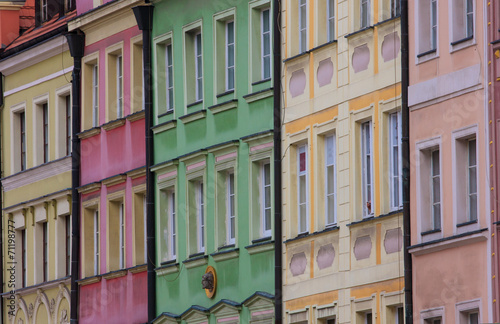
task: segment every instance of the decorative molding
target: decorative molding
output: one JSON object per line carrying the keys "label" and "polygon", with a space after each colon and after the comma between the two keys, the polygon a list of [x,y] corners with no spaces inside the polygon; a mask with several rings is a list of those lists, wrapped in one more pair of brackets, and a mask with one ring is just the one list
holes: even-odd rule
{"label": "decorative molding", "polygon": [[90,138],[101,133],[101,129],[99,127],[95,127],[77,134],[78,138],[81,140]]}
{"label": "decorative molding", "polygon": [[127,275],[127,269],[122,269],[124,270],[113,271],[102,275],[102,279],[103,278],[107,280],[118,278]]}
{"label": "decorative molding", "polygon": [[126,120],[125,118],[121,118],[113,121],[111,121],[102,125],[101,127],[107,131],[111,131],[110,130],[123,126],[124,124],[125,126]]}
{"label": "decorative molding", "polygon": [[198,267],[204,265],[208,263],[208,255],[202,255],[202,256],[191,259],[186,259],[188,260],[183,261],[184,267],[185,265],[186,269],[190,269],[196,267]]}
{"label": "decorative molding", "polygon": [[[131,122],[132,122],[146,118],[145,117],[145,110],[140,110],[140,111],[133,113],[125,117],[125,119]],[[142,41],[142,38],[141,39]]]}
{"label": "decorative molding", "polygon": [[170,121],[160,124],[156,126],[152,127],[152,130],[155,135],[166,131],[171,129],[176,128],[177,124],[177,120],[170,120]]}
{"label": "decorative molding", "polygon": [[127,176],[123,174],[120,174],[115,176],[102,180],[102,184],[108,187],[112,186],[125,182],[127,178]]}
{"label": "decorative molding", "polygon": [[135,178],[141,177],[146,175],[146,167],[140,167],[142,168],[135,169],[130,171],[125,174],[132,179],[137,179]]}
{"label": "decorative molding", "polygon": [[134,274],[146,271],[147,269],[147,264],[142,264],[144,265],[139,265],[128,269],[128,273],[129,272],[133,274]]}
{"label": "decorative molding", "polygon": [[242,97],[247,101],[245,102],[250,103],[267,98],[272,97],[274,93],[273,88],[269,88],[269,89],[264,90],[248,94]]}
{"label": "decorative molding", "polygon": [[269,251],[274,250],[274,240],[266,242],[250,245],[245,247],[250,255],[261,253]]}
{"label": "decorative molding", "polygon": [[80,194],[86,194],[99,190],[101,187],[101,183],[99,182],[94,182],[80,187],[78,188],[77,189]]}
{"label": "decorative molding", "polygon": [[179,117],[184,124],[186,124],[197,120],[202,119],[206,117],[206,110],[204,109],[201,110],[196,112],[190,113],[186,115]]}
{"label": "decorative molding", "polygon": [[69,67],[59,71],[43,77],[34,81],[30,82],[18,87],[11,90],[5,91],[4,96],[6,97],[8,96],[27,89],[35,86],[44,82],[54,79],[67,73],[71,73],[73,69],[73,65]]}
{"label": "decorative molding", "polygon": [[238,100],[236,99],[232,99],[232,100],[208,107],[209,110],[214,114],[229,110],[236,108],[237,108],[238,104]]}
{"label": "decorative molding", "polygon": [[157,276],[162,276],[177,272],[179,271],[179,263],[176,263],[168,265],[160,267],[159,267],[155,269]]}
{"label": "decorative molding", "polygon": [[428,242],[417,245],[413,247],[409,246],[409,253],[415,256],[418,256],[436,252],[447,249],[454,248],[475,243],[479,242],[488,241],[487,232],[483,234],[481,229],[473,234],[467,235],[467,233],[456,235],[458,237],[447,239],[447,238],[435,240],[438,242]]}
{"label": "decorative molding", "polygon": [[78,280],[77,281],[77,282],[79,286],[83,286],[93,284],[101,281],[101,276],[93,276],[95,277],[90,277]]}
{"label": "decorative molding", "polygon": [[40,165],[35,167],[15,174],[2,179],[2,184],[5,192],[19,188],[26,185],[31,184],[38,181],[44,180],[57,175],[67,172],[71,171],[71,156],[66,156],[66,157]]}
{"label": "decorative molding", "polygon": [[239,256],[239,249],[237,248],[235,249],[233,249],[225,251],[218,252],[210,254],[211,257],[217,262],[223,261],[236,258]]}

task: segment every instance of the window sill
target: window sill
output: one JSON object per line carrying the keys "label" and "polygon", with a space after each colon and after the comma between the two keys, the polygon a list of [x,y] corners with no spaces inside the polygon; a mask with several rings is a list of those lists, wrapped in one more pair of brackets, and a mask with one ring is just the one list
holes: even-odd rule
{"label": "window sill", "polygon": [[196,101],[192,103],[187,105],[186,108],[190,108],[192,107],[203,103],[203,100],[199,100],[197,101]]}
{"label": "window sill", "polygon": [[298,59],[298,58],[307,56],[309,53],[308,51],[304,51],[304,52],[298,54],[283,60],[283,61],[281,62],[286,63],[293,60]]}
{"label": "window sill", "polygon": [[127,273],[127,269],[122,269],[118,270],[112,271],[102,275],[102,279],[103,278],[107,280],[113,279],[125,276]]}
{"label": "window sill", "polygon": [[260,80],[252,83],[251,85],[254,86],[264,83],[271,81],[271,78],[267,78],[267,79]]}
{"label": "window sill", "polygon": [[206,117],[206,111],[207,110],[203,109],[202,110],[187,114],[178,118],[185,124],[201,119]]}
{"label": "window sill", "polygon": [[451,46],[455,46],[463,43],[473,39],[473,36],[469,36],[469,37],[464,38],[450,43]]}
{"label": "window sill", "polygon": [[431,50],[418,54],[417,53],[417,58],[421,58],[427,56],[431,54],[435,54],[437,51],[437,49],[431,49]]}
{"label": "window sill", "polygon": [[219,251],[222,249],[224,249],[224,247],[220,247],[218,252],[210,254],[211,257],[217,262],[233,259],[238,257],[239,255],[239,248],[235,248]]}
{"label": "window sill", "polygon": [[230,94],[234,94],[234,89],[230,89],[232,90],[228,90],[222,93],[216,95],[216,98],[219,98]]}
{"label": "window sill", "polygon": [[174,113],[173,109],[170,110],[157,116],[159,118],[166,117],[164,116],[172,115]]}
{"label": "window sill", "polygon": [[336,44],[337,43],[337,39],[330,41],[315,47],[308,51],[310,53],[315,51],[332,44]]}
{"label": "window sill", "polygon": [[77,135],[80,140],[87,139],[96,135],[100,134],[101,130],[100,127],[96,127],[89,129],[79,133]]}
{"label": "window sill", "polygon": [[190,256],[192,258],[183,261],[183,263],[187,269],[189,269],[207,264],[208,262],[208,255],[203,255],[205,254],[197,256],[194,255]]}
{"label": "window sill", "polygon": [[373,216],[367,217],[359,221],[355,221],[348,224],[345,226],[349,226],[348,227],[360,224],[366,223],[371,221],[378,220],[382,218],[389,217],[395,215],[401,214],[404,211],[401,209],[399,210],[392,211],[386,214],[382,214],[377,216],[378,217]]}
{"label": "window sill", "polygon": [[274,250],[274,245],[275,241],[274,240],[271,240],[267,241],[261,242],[246,246],[245,248],[248,252],[251,255],[265,252],[269,251]]}
{"label": "window sill", "polygon": [[453,248],[488,240],[487,235],[482,233],[488,230],[487,228],[483,228],[478,230],[464,233],[423,243],[418,244],[408,247],[409,253],[416,256],[432,253],[451,248]]}
{"label": "window sill", "polygon": [[297,237],[289,239],[283,242],[284,243],[286,244],[292,242],[306,238],[308,238],[322,234],[329,232],[338,230],[339,228],[339,226],[335,226],[330,226],[320,231],[318,231],[311,233],[305,232],[307,233],[299,234]]}
{"label": "window sill", "polygon": [[440,233],[441,231],[441,229],[433,229],[435,230],[424,231],[426,232],[421,232],[421,235],[424,236],[436,233]]}
{"label": "window sill", "polygon": [[83,286],[93,284],[101,281],[102,277],[101,275],[94,275],[96,276],[88,277],[75,281],[77,282],[79,286]]}
{"label": "window sill", "polygon": [[272,236],[268,236],[266,237],[261,238],[253,240],[252,239],[252,244],[254,244],[268,241],[272,240]]}
{"label": "window sill", "polygon": [[474,220],[462,223],[456,225],[457,228],[460,227],[466,226],[474,224],[477,224],[478,223],[477,219],[475,220]]}
{"label": "window sill", "polygon": [[250,103],[267,98],[272,97],[274,93],[273,90],[272,86],[271,88],[266,89],[251,93],[243,96],[243,97],[247,103]]}
{"label": "window sill", "polygon": [[426,62],[434,59],[439,57],[437,53],[437,49],[433,49],[419,54],[417,54],[417,60],[416,64],[418,64]]}
{"label": "window sill", "polygon": [[157,275],[158,276],[162,276],[178,272],[179,270],[179,263],[174,262],[177,260],[170,260],[172,261],[163,262],[162,261],[161,266],[154,269]]}
{"label": "window sill", "polygon": [[356,35],[364,32],[368,30],[373,30],[374,28],[373,24],[372,26],[368,26],[351,33],[344,36],[344,37],[348,39],[349,38]]}
{"label": "window sill", "polygon": [[147,271],[147,264],[141,264],[128,269],[129,272],[133,274],[134,274],[142,272]]}
{"label": "window sill", "polygon": [[392,17],[377,23],[372,26],[377,27],[384,24],[395,20],[400,18],[401,16],[402,15],[397,15],[393,17]]}
{"label": "window sill", "polygon": [[214,114],[229,110],[236,108],[237,108],[238,104],[238,100],[237,99],[234,99],[224,102],[208,107],[209,110]]}
{"label": "window sill", "polygon": [[171,120],[166,122],[165,122],[152,127],[151,129],[155,135],[166,131],[171,129],[176,128],[177,120]]}
{"label": "window sill", "polygon": [[475,41],[474,36],[470,36],[463,39],[450,43],[451,49],[450,48],[450,53],[454,53],[455,52],[466,48],[476,44]]}
{"label": "window sill", "polygon": [[116,128],[123,126],[125,124],[126,120],[125,118],[119,118],[121,119],[117,119],[104,124],[101,126],[103,130],[109,131]]}

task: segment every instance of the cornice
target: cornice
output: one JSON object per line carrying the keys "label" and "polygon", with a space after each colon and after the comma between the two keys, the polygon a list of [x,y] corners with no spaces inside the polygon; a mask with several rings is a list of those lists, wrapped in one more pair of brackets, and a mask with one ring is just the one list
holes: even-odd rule
{"label": "cornice", "polygon": [[10,56],[0,61],[0,72],[7,76],[41,62],[49,58],[60,54],[69,50],[67,43],[66,37],[61,35],[39,44],[16,55]]}
{"label": "cornice", "polygon": [[23,186],[34,183],[38,181],[44,180],[57,175],[61,174],[65,172],[71,171],[71,156],[66,156],[66,157],[23,171],[7,177],[2,179],[2,184],[5,192],[12,190],[17,189]]}

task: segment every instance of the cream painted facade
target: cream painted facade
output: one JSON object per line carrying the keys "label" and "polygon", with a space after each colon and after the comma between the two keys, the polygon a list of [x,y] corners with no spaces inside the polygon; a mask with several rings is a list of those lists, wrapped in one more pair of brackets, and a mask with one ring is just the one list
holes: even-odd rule
{"label": "cream painted facade", "polygon": [[[360,1],[289,0],[283,2],[282,14],[283,92],[283,179],[283,319],[285,323],[341,323],[403,323],[402,313],[404,300],[403,232],[401,182],[401,120],[400,21],[397,14],[392,14],[390,1],[368,1],[366,23],[363,27]],[[306,196],[300,194],[304,186]]]}
{"label": "cream painted facade", "polygon": [[[71,217],[71,157],[68,147],[67,116],[67,105],[71,103],[71,74],[73,62],[64,36],[58,36],[0,61],[0,70],[4,76],[4,105],[1,109],[3,184],[3,249],[4,260],[3,269],[9,269],[11,262],[16,262],[13,277],[9,271],[4,271],[3,315],[5,323],[69,323],[70,309],[69,244]],[[24,155],[26,160],[23,168],[22,161]],[[15,295],[10,292],[15,287]]]}

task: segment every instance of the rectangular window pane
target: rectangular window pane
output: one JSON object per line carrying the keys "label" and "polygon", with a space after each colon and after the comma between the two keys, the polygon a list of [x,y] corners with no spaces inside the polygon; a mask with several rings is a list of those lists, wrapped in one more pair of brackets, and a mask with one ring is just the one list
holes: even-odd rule
{"label": "rectangular window pane", "polygon": [[371,139],[371,121],[361,124],[361,131],[362,167],[362,179],[363,209],[363,216],[366,217],[373,215],[372,196],[372,187],[373,181],[372,174]]}
{"label": "rectangular window pane", "polygon": [[117,77],[116,75],[117,93],[117,118],[119,118],[123,117],[123,85],[122,80],[123,76],[122,69],[122,56],[118,56],[116,61]]}
{"label": "rectangular window pane", "polygon": [[299,46],[300,46],[299,50],[301,53],[306,51],[307,49],[307,1],[305,0],[299,0]]}
{"label": "rectangular window pane", "polygon": [[166,99],[167,107],[167,111],[171,111],[173,108],[173,63],[172,54],[172,45],[170,44],[166,46],[166,90],[167,101]]}
{"label": "rectangular window pane", "polygon": [[234,84],[235,54],[234,30],[234,21],[226,23],[226,90],[230,90],[234,89]]}
{"label": "rectangular window pane", "polygon": [[436,49],[437,47],[437,0],[431,0],[431,10],[430,8],[431,16],[431,24],[430,28],[431,36],[430,34],[431,45],[431,49]]}
{"label": "rectangular window pane", "polygon": [[325,225],[332,225],[336,223],[336,204],[335,171],[335,158],[336,154],[335,147],[335,138],[333,135],[325,137],[325,153],[326,159],[325,163],[326,167],[325,173],[326,177],[326,189],[325,187],[326,195],[326,214]]}
{"label": "rectangular window pane", "polygon": [[307,232],[307,220],[308,216],[307,211],[308,206],[307,199],[307,146],[306,145],[299,147],[298,152],[298,177],[297,181],[298,199],[298,213],[299,233]]}
{"label": "rectangular window pane", "polygon": [[263,198],[262,205],[263,211],[262,215],[263,219],[262,221],[263,233],[265,235],[270,235],[271,227],[271,180],[270,167],[270,163],[264,163],[261,167],[262,177],[261,175],[263,189],[261,189],[261,194]]}
{"label": "rectangular window pane", "polygon": [[328,0],[327,5],[327,38],[329,42],[334,40],[335,38],[335,0]]}
{"label": "rectangular window pane", "polygon": [[473,4],[472,0],[465,0],[466,2],[466,37],[470,37],[473,36]]}
{"label": "rectangular window pane", "polygon": [[99,126],[98,125],[99,121],[98,108],[98,67],[97,65],[93,65],[92,70],[92,115],[93,127]]}
{"label": "rectangular window pane", "polygon": [[469,319],[468,323],[471,324],[478,324],[479,322],[479,318],[478,313],[472,313],[468,315]]}
{"label": "rectangular window pane", "polygon": [[202,69],[203,71],[202,60],[202,44],[201,33],[198,33],[195,37],[195,64],[196,74],[195,72],[196,80],[196,100],[198,101],[203,99],[203,85],[202,81],[203,75]]}
{"label": "rectangular window pane", "polygon": [[205,250],[204,233],[205,222],[204,221],[204,207],[203,186],[203,182],[199,182],[198,189],[198,222],[199,226],[198,227],[198,240],[199,251],[202,252]]}
{"label": "rectangular window pane", "polygon": [[270,9],[264,9],[261,13],[261,33],[262,63],[261,61],[262,67],[262,79],[266,79],[270,78],[271,74],[271,34],[270,25],[271,27],[270,18]]}

